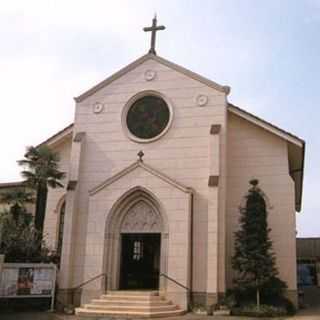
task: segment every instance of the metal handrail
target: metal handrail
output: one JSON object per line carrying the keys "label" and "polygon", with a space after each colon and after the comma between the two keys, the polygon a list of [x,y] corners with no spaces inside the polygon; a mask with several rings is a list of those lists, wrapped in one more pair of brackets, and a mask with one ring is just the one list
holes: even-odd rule
{"label": "metal handrail", "polygon": [[88,280],[83,282],[77,286],[72,288],[71,290],[72,290],[71,300],[71,304],[74,305],[74,296],[77,290],[78,290],[83,287],[89,283],[93,282],[93,281],[98,279],[102,277],[105,277],[105,290],[107,287],[107,280],[108,278],[106,273],[102,273],[98,275],[93,277]]}
{"label": "metal handrail", "polygon": [[161,277],[162,276],[167,279],[173,282],[179,286],[183,288],[189,292],[191,291],[191,289],[178,282],[178,281],[163,273],[159,273],[161,274],[159,276]]}
{"label": "metal handrail", "polygon": [[192,308],[193,300],[192,293],[191,289],[180,283],[178,281],[163,273],[160,273],[159,276],[160,277],[162,276],[167,279],[179,286],[186,290],[187,291],[188,299],[187,306],[189,312]]}
{"label": "metal handrail", "polygon": [[71,289],[73,290],[77,290],[97,279],[104,276],[105,278],[105,282],[107,279],[107,275],[106,273],[102,273],[98,275],[93,277],[93,278],[88,279],[90,280],[85,281],[79,285]]}

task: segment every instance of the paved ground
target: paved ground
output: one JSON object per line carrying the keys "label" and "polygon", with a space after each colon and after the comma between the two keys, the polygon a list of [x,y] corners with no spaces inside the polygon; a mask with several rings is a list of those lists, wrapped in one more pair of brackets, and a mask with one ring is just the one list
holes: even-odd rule
{"label": "paved ground", "polygon": [[[83,320],[75,316],[70,316],[46,312],[28,313],[19,313],[1,314],[0,310],[0,320]],[[185,315],[187,316],[169,318],[166,320],[229,320],[251,320],[256,319],[263,320],[263,318],[234,317],[219,316],[205,316],[190,314]],[[320,320],[320,307],[300,311],[296,316],[292,317],[284,318],[280,318],[283,320],[287,319],[290,320]],[[108,320],[106,318],[98,320]],[[279,318],[277,318],[270,318],[275,320]]]}
{"label": "paved ground", "polygon": [[320,307],[313,307],[315,308],[311,308],[304,310],[299,311],[299,313],[295,316],[290,319],[293,320],[320,320]]}

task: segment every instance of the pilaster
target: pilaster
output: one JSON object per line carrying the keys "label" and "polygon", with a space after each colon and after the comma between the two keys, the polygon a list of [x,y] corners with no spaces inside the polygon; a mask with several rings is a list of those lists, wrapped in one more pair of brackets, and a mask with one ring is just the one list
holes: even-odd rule
{"label": "pilaster", "polygon": [[210,163],[208,185],[208,242],[207,275],[207,305],[211,305],[213,302],[212,296],[216,297],[218,290],[218,243],[219,205],[218,204],[219,196],[220,161],[220,137],[221,125],[212,125],[210,132],[209,155]]}
{"label": "pilaster", "polygon": [[80,132],[75,134],[72,145],[70,161],[70,171],[69,181],[67,186],[66,203],[66,210],[63,234],[64,239],[62,249],[61,265],[59,275],[59,289],[65,289],[71,288],[75,285],[73,282],[73,257],[74,253],[73,246],[77,215],[77,201],[78,195],[81,157],[81,154],[85,140],[85,132]]}

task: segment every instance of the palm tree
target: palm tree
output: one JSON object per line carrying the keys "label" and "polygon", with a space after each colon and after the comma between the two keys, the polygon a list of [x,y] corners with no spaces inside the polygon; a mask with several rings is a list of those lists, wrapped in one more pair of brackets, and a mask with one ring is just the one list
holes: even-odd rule
{"label": "palm tree", "polygon": [[36,193],[35,223],[35,228],[42,234],[43,230],[46,206],[48,191],[49,186],[50,188],[64,187],[61,181],[65,176],[64,172],[59,171],[59,163],[60,159],[58,153],[54,152],[46,145],[42,145],[37,147],[29,146],[27,149],[23,159],[18,161],[19,165],[26,167],[26,169],[21,172],[22,176],[26,179],[26,184],[35,189]]}
{"label": "palm tree", "polygon": [[24,220],[26,217],[27,211],[25,207],[26,204],[35,202],[34,201],[34,192],[30,191],[27,191],[26,188],[22,187],[17,187],[15,188],[7,191],[0,194],[0,203],[3,203],[9,205],[9,210],[12,215],[13,218],[16,223],[18,222],[20,216],[24,215]]}

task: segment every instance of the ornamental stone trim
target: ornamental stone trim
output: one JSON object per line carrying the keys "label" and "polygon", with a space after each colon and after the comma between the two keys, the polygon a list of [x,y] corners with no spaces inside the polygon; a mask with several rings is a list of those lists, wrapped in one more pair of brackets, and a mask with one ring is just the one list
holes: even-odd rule
{"label": "ornamental stone trim", "polygon": [[198,94],[200,95],[197,95],[196,100],[197,105],[201,107],[202,107],[206,105],[207,105],[208,101],[209,100],[207,95],[202,94]]}
{"label": "ornamental stone trim", "polygon": [[100,103],[101,102],[97,102],[93,105],[92,109],[93,107],[93,113],[97,114],[102,112],[104,109],[104,104]]}
{"label": "ornamental stone trim", "polygon": [[79,132],[75,134],[73,141],[76,142],[81,142],[83,139],[85,135],[85,132]]}
{"label": "ornamental stone trim", "polygon": [[151,81],[155,79],[156,75],[157,74],[155,70],[153,70],[149,69],[145,71],[144,75],[144,79],[147,81]]}
{"label": "ornamental stone trim", "polygon": [[68,191],[72,191],[76,189],[77,183],[77,181],[75,180],[71,180],[68,182],[67,189]]}
{"label": "ornamental stone trim", "polygon": [[132,171],[139,167],[148,172],[152,175],[162,180],[185,193],[189,193],[190,194],[195,193],[193,189],[182,184],[174,180],[168,176],[148,165],[145,162],[137,160],[134,163],[117,173],[89,191],[89,196],[93,196],[106,187],[110,185]]}
{"label": "ornamental stone trim", "polygon": [[150,205],[143,201],[140,201],[133,206],[133,207],[129,209],[124,218],[121,227],[121,233],[160,233],[162,230],[161,225],[161,221],[160,217]]}
{"label": "ornamental stone trim", "polygon": [[213,187],[217,187],[219,183],[219,176],[215,175],[210,175],[212,176],[209,176],[208,186]]}
{"label": "ornamental stone trim", "polygon": [[221,125],[219,124],[217,125],[212,125],[210,129],[210,134],[215,135],[220,133],[221,129]]}

